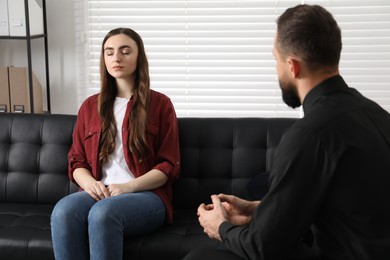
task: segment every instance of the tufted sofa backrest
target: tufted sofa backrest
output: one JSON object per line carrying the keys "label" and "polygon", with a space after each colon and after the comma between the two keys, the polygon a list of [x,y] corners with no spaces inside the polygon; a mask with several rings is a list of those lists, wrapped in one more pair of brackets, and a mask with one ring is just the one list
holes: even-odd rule
{"label": "tufted sofa backrest", "polygon": [[72,134],[76,118],[76,116],[68,115],[21,114],[0,114],[0,202],[44,203],[53,204],[68,193],[76,190],[75,186],[69,182],[67,175],[67,154],[70,148],[72,141]]}
{"label": "tufted sofa backrest", "polygon": [[179,118],[179,125],[181,160],[181,171],[179,180],[174,186],[174,207],[179,208],[197,208],[200,203],[210,202],[210,194],[216,194],[221,193],[232,194],[249,199],[247,184],[256,175],[270,169],[275,148],[284,132],[297,119],[281,118]]}
{"label": "tufted sofa backrest", "polygon": [[[237,195],[248,199],[247,184],[253,177],[262,172],[269,170],[274,150],[284,131],[297,119],[277,118],[179,118],[179,133],[181,156],[181,171],[179,180],[174,185],[174,207],[183,209],[188,208],[197,208],[199,204],[210,200],[210,194],[224,193]],[[72,142],[72,134],[76,120],[76,115],[9,114],[0,113],[0,202],[43,203],[55,204],[62,197],[77,190],[76,186],[69,181],[67,174],[67,155]]]}

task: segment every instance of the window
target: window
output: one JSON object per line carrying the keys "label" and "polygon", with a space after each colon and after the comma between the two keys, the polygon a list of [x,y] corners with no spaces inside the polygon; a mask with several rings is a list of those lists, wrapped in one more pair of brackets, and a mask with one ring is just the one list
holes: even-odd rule
{"label": "window", "polygon": [[156,0],[152,1],[146,0],[117,1],[107,0],[78,1],[85,11],[85,16],[80,15],[79,30],[81,78],[80,103],[88,96],[99,91],[99,62],[101,42],[107,32],[115,27],[129,27],[137,31],[143,38],[150,66],[151,88],[164,93],[170,97],[179,117],[300,117],[300,110],[288,108],[282,101],[272,51],[277,18],[285,9],[302,3],[322,5],[332,13],[342,29],[343,43],[340,70],[347,83],[378,103],[390,112],[390,0],[380,0],[296,1],[244,0],[237,1],[211,0],[174,0],[170,1]]}

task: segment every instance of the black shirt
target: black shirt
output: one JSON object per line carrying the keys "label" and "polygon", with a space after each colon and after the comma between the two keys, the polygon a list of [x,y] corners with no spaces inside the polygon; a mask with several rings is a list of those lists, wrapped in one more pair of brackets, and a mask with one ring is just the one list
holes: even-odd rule
{"label": "black shirt", "polygon": [[247,259],[284,259],[295,250],[307,231],[312,227],[321,255],[321,259],[343,259],[364,260],[390,259],[390,114],[375,103],[364,97],[356,90],[348,87],[341,76],[335,76],[324,81],[309,92],[303,103],[305,117],[299,120],[284,134],[276,151],[270,179],[270,190],[256,210],[252,223],[247,226],[235,226],[224,221],[219,230],[224,245],[233,252]]}

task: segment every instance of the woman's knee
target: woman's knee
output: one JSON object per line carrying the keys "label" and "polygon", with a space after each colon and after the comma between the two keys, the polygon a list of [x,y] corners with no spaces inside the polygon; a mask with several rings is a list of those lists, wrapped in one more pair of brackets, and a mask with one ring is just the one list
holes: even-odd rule
{"label": "woman's knee", "polygon": [[81,220],[86,219],[89,209],[93,204],[93,198],[91,201],[86,195],[79,193],[81,194],[72,194],[65,197],[58,201],[53,210],[51,216],[51,221],[57,221],[64,224],[69,221],[73,221],[76,217]]}
{"label": "woman's knee", "polygon": [[111,207],[111,203],[106,199],[105,199],[95,203],[95,204],[90,210],[88,216],[88,221],[89,225],[98,226],[96,227],[103,226],[104,226],[108,224],[112,224],[116,222],[121,222],[117,219],[119,218],[116,213],[113,207]]}
{"label": "woman's knee", "polygon": [[58,201],[53,210],[51,216],[52,221],[64,222],[64,221],[68,220],[71,214],[74,214],[73,207],[75,206],[71,203],[69,203],[69,201],[65,198],[64,198],[59,201]]}

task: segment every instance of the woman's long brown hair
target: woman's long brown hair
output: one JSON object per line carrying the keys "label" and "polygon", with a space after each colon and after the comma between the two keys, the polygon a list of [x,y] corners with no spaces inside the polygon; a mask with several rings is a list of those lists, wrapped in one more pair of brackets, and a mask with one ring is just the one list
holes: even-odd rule
{"label": "woman's long brown hair", "polygon": [[145,51],[143,42],[140,36],[134,30],[127,28],[118,28],[110,31],[105,37],[102,44],[100,62],[100,68],[101,88],[99,96],[98,109],[102,122],[102,130],[99,145],[99,154],[98,158],[100,163],[104,163],[108,160],[109,156],[115,149],[115,140],[117,130],[113,110],[114,103],[117,95],[117,88],[115,78],[109,74],[105,65],[104,56],[104,45],[109,38],[115,35],[122,34],[126,35],[136,42],[138,49],[137,67],[135,72],[135,76],[133,94],[133,105],[129,120],[129,141],[128,146],[132,154],[136,156],[139,162],[147,158],[150,148],[147,143],[145,135],[149,104],[150,82],[148,62]]}

